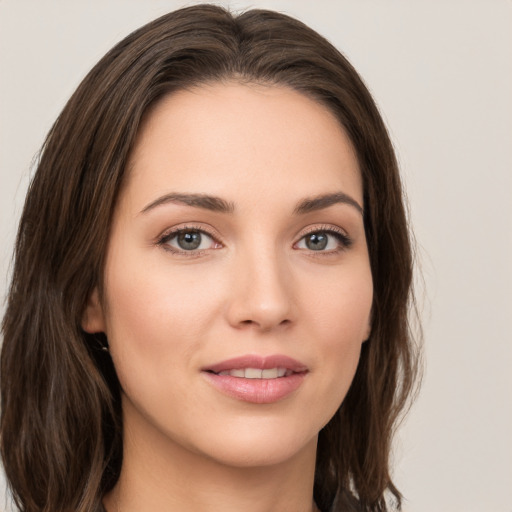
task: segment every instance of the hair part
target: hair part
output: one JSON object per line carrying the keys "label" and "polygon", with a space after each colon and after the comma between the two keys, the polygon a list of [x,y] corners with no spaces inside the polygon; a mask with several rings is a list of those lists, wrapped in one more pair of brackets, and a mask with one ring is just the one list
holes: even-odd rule
{"label": "hair part", "polygon": [[297,20],[271,11],[253,10],[235,16],[219,6],[198,5],[167,14],[132,33],[106,54],[81,83],[48,134],[25,203],[15,247],[15,265],[3,324],[4,344],[1,357],[1,453],[14,502],[22,512],[100,511],[102,496],[116,484],[122,461],[122,422],[119,384],[111,361],[101,350],[103,338],[85,333],[81,327],[82,314],[94,287],[102,288],[104,262],[114,208],[127,173],[127,163],[143,117],[157,101],[171,92],[211,82],[228,81],[273,84],[287,86],[325,105],[336,116],[351,140],[359,161],[364,186],[364,219],[374,286],[373,323],[371,336],[363,345],[361,359],[352,385],[340,409],[319,435],[314,491],[314,497],[321,510],[389,511],[385,495],[389,492],[400,508],[401,496],[390,477],[389,458],[393,429],[412,391],[417,368],[417,355],[407,320],[412,298],[412,255],[401,183],[392,144],[371,95],[350,63],[325,39]]}

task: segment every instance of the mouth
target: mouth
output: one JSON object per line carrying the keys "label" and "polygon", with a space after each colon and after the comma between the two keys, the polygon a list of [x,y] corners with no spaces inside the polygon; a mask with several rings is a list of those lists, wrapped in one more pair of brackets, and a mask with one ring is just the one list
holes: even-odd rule
{"label": "mouth", "polygon": [[248,355],[224,361],[202,369],[203,374],[209,383],[222,393],[232,398],[246,402],[258,404],[266,404],[279,401],[287,397],[300,387],[309,370],[307,366],[287,356],[279,355],[265,356]]}
{"label": "mouth", "polygon": [[253,379],[274,379],[278,378],[287,377],[295,373],[291,370],[286,368],[279,367],[267,369],[255,368],[243,368],[227,370],[222,371],[217,373],[213,372],[217,375],[221,375],[223,376],[227,375],[238,378]]}

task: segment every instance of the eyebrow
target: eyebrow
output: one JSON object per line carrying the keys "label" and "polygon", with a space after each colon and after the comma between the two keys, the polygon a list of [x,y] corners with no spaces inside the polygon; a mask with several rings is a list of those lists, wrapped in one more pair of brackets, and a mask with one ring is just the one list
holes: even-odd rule
{"label": "eyebrow", "polygon": [[[218,197],[202,194],[190,194],[170,193],[158,198],[144,207],[141,213],[146,213],[159,206],[171,203],[176,203],[222,213],[233,213],[235,210],[235,204]],[[361,205],[349,195],[342,192],[323,194],[302,200],[296,206],[294,210],[294,214],[301,215],[327,208],[336,204],[346,204],[353,207],[362,215],[364,213]]]}
{"label": "eyebrow", "polygon": [[170,193],[160,197],[146,206],[140,213],[145,213],[159,206],[170,203],[176,203],[222,213],[233,213],[235,208],[233,203],[218,197],[201,194],[186,194]]}
{"label": "eyebrow", "polygon": [[299,203],[296,207],[294,211],[295,214],[304,214],[323,209],[336,204],[346,204],[354,207],[362,216],[364,213],[363,208],[357,201],[347,194],[340,192],[324,194],[309,198],[307,198]]}

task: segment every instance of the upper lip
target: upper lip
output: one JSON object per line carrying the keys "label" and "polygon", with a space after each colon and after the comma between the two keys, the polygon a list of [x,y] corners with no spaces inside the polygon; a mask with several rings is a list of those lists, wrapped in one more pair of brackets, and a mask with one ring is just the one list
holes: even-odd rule
{"label": "upper lip", "polygon": [[282,368],[296,372],[304,372],[308,370],[307,366],[300,362],[288,356],[278,354],[274,355],[264,356],[252,354],[249,354],[225,360],[203,368],[202,371],[207,371],[217,373],[228,370],[238,369],[253,368],[263,369]]}

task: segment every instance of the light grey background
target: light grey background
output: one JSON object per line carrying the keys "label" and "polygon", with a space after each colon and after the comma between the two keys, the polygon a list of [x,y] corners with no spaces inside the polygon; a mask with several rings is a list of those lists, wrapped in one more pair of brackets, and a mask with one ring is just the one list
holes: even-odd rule
{"label": "light grey background", "polygon": [[[422,392],[398,437],[394,456],[396,482],[407,498],[404,512],[512,512],[512,337],[509,330],[512,317],[512,1],[508,0],[319,0],[219,1],[234,8],[263,7],[280,10],[298,17],[326,36],[345,53],[366,80],[384,114],[398,152],[407,187],[425,282],[424,293],[420,290],[425,330],[426,372]],[[134,29],[157,16],[184,5],[178,1],[108,0],[0,0],[0,295],[4,299],[12,245],[34,157],[54,119],[85,73],[112,45]],[[4,503],[0,493],[0,510]]]}

